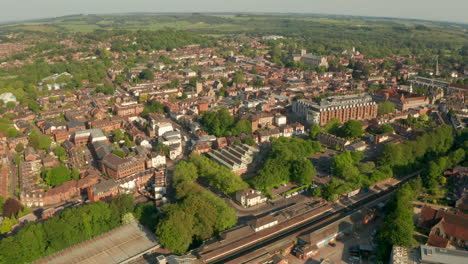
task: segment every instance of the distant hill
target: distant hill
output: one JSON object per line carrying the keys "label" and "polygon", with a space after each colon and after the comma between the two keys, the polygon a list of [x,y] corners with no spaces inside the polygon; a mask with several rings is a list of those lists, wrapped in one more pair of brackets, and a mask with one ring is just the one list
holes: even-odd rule
{"label": "distant hill", "polygon": [[399,27],[411,29],[418,27],[422,29],[432,28],[450,30],[468,30],[468,24],[460,24],[410,19],[381,18],[349,16],[310,14],[246,13],[241,14],[229,13],[166,13],[162,14],[154,13],[130,13],[128,14],[91,15],[72,15],[54,18],[41,19],[0,25],[0,33],[20,31],[59,32],[91,32],[95,30],[123,29],[128,30],[158,30],[165,29],[184,30],[207,34],[246,33],[259,33],[263,34],[274,33],[296,33],[306,28],[324,28],[343,27],[360,28],[366,30],[376,30],[388,27]]}

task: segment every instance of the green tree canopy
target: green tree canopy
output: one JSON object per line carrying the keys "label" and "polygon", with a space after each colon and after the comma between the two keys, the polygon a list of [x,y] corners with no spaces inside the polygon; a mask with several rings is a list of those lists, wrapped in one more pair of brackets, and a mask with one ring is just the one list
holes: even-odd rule
{"label": "green tree canopy", "polygon": [[259,171],[257,176],[252,179],[252,183],[257,189],[266,190],[283,183],[291,181],[296,181],[300,183],[312,183],[311,177],[315,176],[315,170],[310,161],[304,159],[322,150],[320,143],[312,140],[305,140],[297,138],[290,138],[280,137],[271,141],[271,147],[264,162],[262,167]]}
{"label": "green tree canopy", "polygon": [[71,180],[71,173],[70,169],[66,166],[62,164],[54,168],[47,170],[43,172],[43,177],[46,183],[51,186],[55,186]]}
{"label": "green tree canopy", "polygon": [[356,120],[350,120],[346,122],[345,122],[343,126],[339,128],[339,133],[338,131],[339,136],[346,138],[356,138],[362,136],[362,135],[364,132],[361,122],[360,122]]}
{"label": "green tree canopy", "polygon": [[65,156],[66,155],[66,151],[63,147],[59,146],[57,146],[54,150],[54,154],[59,157]]}
{"label": "green tree canopy", "polygon": [[177,182],[188,181],[193,181],[197,180],[198,176],[198,170],[196,166],[191,162],[182,161],[177,164],[173,174],[173,181],[179,183]]}
{"label": "green tree canopy", "polygon": [[310,134],[311,139],[314,139],[315,140],[317,136],[321,131],[322,133],[322,131],[321,127],[317,124],[315,124],[311,126],[309,134]]}
{"label": "green tree canopy", "polygon": [[139,77],[138,75],[139,79],[140,79],[153,81],[155,77],[154,74],[154,72],[149,69],[144,69],[141,73],[140,71]]}
{"label": "green tree canopy", "polygon": [[291,180],[299,184],[311,184],[316,173],[315,167],[313,166],[311,161],[307,159],[300,159],[302,160],[293,161],[291,167]]}
{"label": "green tree canopy", "polygon": [[393,102],[385,101],[387,102],[382,102],[378,104],[378,114],[379,116],[388,114],[393,113],[394,113],[396,108],[395,109],[395,105]]}

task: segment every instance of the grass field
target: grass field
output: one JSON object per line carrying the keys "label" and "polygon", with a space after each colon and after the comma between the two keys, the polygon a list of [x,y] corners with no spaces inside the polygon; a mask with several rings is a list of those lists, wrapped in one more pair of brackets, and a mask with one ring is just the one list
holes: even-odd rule
{"label": "grass field", "polygon": [[204,33],[212,33],[216,34],[234,32],[262,32],[279,31],[293,31],[298,27],[312,27],[327,28],[340,27],[372,29],[380,29],[394,26],[407,27],[421,26],[431,28],[461,30],[468,29],[468,24],[453,24],[438,22],[382,18],[368,18],[344,16],[334,16],[279,14],[272,15],[254,14],[245,14],[241,15],[231,14],[141,14],[136,15],[124,14],[117,14],[113,15],[78,15],[39,20],[17,24],[0,25],[0,31],[22,30],[48,32],[60,31],[71,32],[89,32],[99,29],[157,30],[164,29],[186,30]]}

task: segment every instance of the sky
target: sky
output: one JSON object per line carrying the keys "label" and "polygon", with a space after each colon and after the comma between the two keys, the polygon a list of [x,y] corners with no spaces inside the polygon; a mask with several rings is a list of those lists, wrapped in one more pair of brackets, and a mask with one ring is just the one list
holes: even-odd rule
{"label": "sky", "polygon": [[279,12],[310,13],[386,17],[409,18],[468,23],[468,0],[0,0],[0,22],[24,20],[29,19],[55,17],[74,14],[101,14],[135,12]]}

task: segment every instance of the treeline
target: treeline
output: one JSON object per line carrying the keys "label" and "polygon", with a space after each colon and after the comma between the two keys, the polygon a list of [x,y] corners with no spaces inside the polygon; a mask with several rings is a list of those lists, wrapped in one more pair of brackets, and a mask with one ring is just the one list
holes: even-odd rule
{"label": "treeline", "polygon": [[250,121],[246,120],[240,120],[236,121],[234,117],[229,112],[227,108],[221,108],[216,111],[209,111],[204,113],[202,117],[201,122],[204,126],[208,133],[214,135],[218,137],[231,135],[236,136],[242,134],[242,133],[247,134],[252,133],[252,129]]}
{"label": "treeline", "polygon": [[132,213],[134,208],[133,197],[128,195],[122,195],[108,203],[100,201],[91,203],[80,207],[75,207],[66,209],[58,215],[44,222],[31,223],[22,228],[17,234],[6,238],[0,241],[0,263],[29,263],[33,261],[57,252],[111,230],[123,224],[127,215]]}
{"label": "treeline", "polygon": [[419,166],[421,162],[430,160],[445,153],[453,146],[454,140],[453,131],[451,127],[447,125],[443,125],[436,128],[432,131],[424,134],[418,137],[413,141],[408,141],[401,144],[392,144],[394,143],[385,144],[383,151],[379,158],[379,164],[394,167],[398,172],[402,173],[410,171],[414,167]]}
{"label": "treeline", "polygon": [[0,80],[0,93],[9,92],[13,93],[22,104],[31,106],[30,107],[32,111],[39,112],[40,110],[35,100],[41,93],[36,88],[39,82],[44,78],[57,73],[69,72],[73,76],[70,82],[66,85],[65,89],[74,89],[82,86],[83,80],[88,80],[91,86],[102,83],[102,79],[106,77],[107,68],[106,63],[100,60],[93,60],[89,62],[78,62],[74,61],[70,62],[62,62],[50,64],[41,59],[34,62],[21,68],[10,69],[3,73],[4,75],[17,76],[13,78],[4,78]]}
{"label": "treeline", "polygon": [[[176,203],[169,204],[163,207],[163,216],[156,232],[162,245],[177,254],[181,254],[187,251],[190,247],[194,247],[198,245],[203,241],[234,225],[237,221],[235,210],[227,205],[222,199],[217,197],[194,182],[201,171],[206,170],[206,167],[202,167],[198,170],[194,163],[181,161],[176,167],[174,174],[174,184],[176,191]],[[197,158],[206,159],[203,157],[197,156]]]}
{"label": "treeline", "polygon": [[[378,257],[382,260],[388,259],[393,245],[404,246],[412,246],[415,242],[413,238],[414,229],[412,201],[416,199],[423,189],[423,188],[432,194],[436,193],[436,188],[441,184],[446,184],[447,179],[443,175],[444,171],[455,166],[460,163],[466,161],[466,150],[468,135],[468,130],[457,131],[454,141],[451,128],[442,126],[434,131],[417,138],[415,142],[421,142],[422,139],[431,140],[436,140],[436,143],[430,143],[424,146],[426,153],[419,156],[419,160],[412,161],[426,166],[426,170],[419,176],[408,183],[405,183],[396,193],[393,199],[387,204],[386,208],[387,214],[385,218],[384,224],[378,234],[379,244]],[[433,148],[437,142],[444,145],[439,148]],[[451,132],[444,136],[442,132]],[[451,136],[452,140],[447,139]]]}
{"label": "treeline", "polygon": [[361,136],[364,132],[361,121],[355,120],[350,120],[346,122],[342,125],[340,120],[336,118],[332,118],[323,128],[316,124],[312,125],[310,129],[310,135],[312,139],[315,139],[320,132],[328,133],[344,138],[351,139],[355,139]]}
{"label": "treeline", "polygon": [[189,162],[182,161],[178,163],[174,172],[173,180],[177,183],[187,181],[196,181],[199,177],[206,181],[210,186],[226,194],[230,194],[248,187],[247,183],[244,182],[240,176],[232,172],[227,168],[215,162],[204,156],[199,155],[193,152],[190,156]]}
{"label": "treeline", "polygon": [[440,184],[447,184],[447,179],[443,175],[444,171],[455,166],[461,162],[465,160],[466,152],[464,149],[460,148],[453,151],[448,154],[448,155],[440,157],[435,160],[429,162],[428,166],[426,171],[421,175],[423,180],[424,186],[430,193],[436,193],[436,187]]}
{"label": "treeline", "polygon": [[381,260],[387,260],[391,251],[393,245],[408,247],[412,246],[415,242],[413,238],[414,229],[413,214],[413,208],[412,201],[417,198],[422,189],[422,185],[421,178],[418,177],[410,182],[405,184],[400,188],[398,190],[390,202],[386,206],[385,210],[387,211],[383,225],[380,229],[377,237],[379,241],[378,256]]}
{"label": "treeline", "polygon": [[429,166],[422,176],[424,186],[430,190],[437,186],[437,183],[443,181],[442,172],[464,160],[465,152],[462,148],[450,153],[447,157],[439,157],[446,154],[453,147],[454,139],[451,127],[444,125],[437,128],[416,138],[414,141],[408,141],[401,144],[397,144],[389,143],[384,145],[384,148],[378,159],[379,160],[378,167],[373,161],[361,162],[363,153],[345,151],[334,157],[333,162],[333,173],[342,179],[333,179],[328,183],[324,185],[322,189],[316,189],[314,195],[321,196],[329,200],[337,200],[339,196],[354,190],[367,187],[378,182],[392,177],[396,174],[401,175],[412,172],[429,162]]}
{"label": "treeline", "polygon": [[328,200],[334,201],[338,199],[340,195],[345,194],[351,191],[367,187],[380,181],[393,177],[393,170],[388,166],[381,166],[378,169],[373,161],[362,162],[363,156],[363,152],[356,152],[344,151],[338,155],[334,156],[332,165],[333,173],[341,178],[339,179],[334,178],[323,186],[322,190],[319,189],[315,190],[315,196],[321,196]]}
{"label": "treeline", "polygon": [[314,167],[310,160],[306,158],[323,150],[322,147],[317,141],[309,140],[305,140],[298,138],[290,138],[280,137],[280,138],[271,138],[271,147],[264,162],[263,167],[259,170],[258,175],[252,179],[252,185],[259,190],[267,190],[284,183],[292,181],[301,184],[311,184],[316,172]]}
{"label": "treeline", "polygon": [[[163,31],[126,31],[122,32],[122,37],[117,39],[112,42],[111,51],[120,52],[135,52],[141,50],[145,51],[162,50],[172,50],[172,49],[194,44],[199,44],[205,46],[211,45],[210,44],[209,38],[200,35],[182,31],[174,31],[167,30]],[[124,39],[129,39],[132,41],[124,40]]]}

